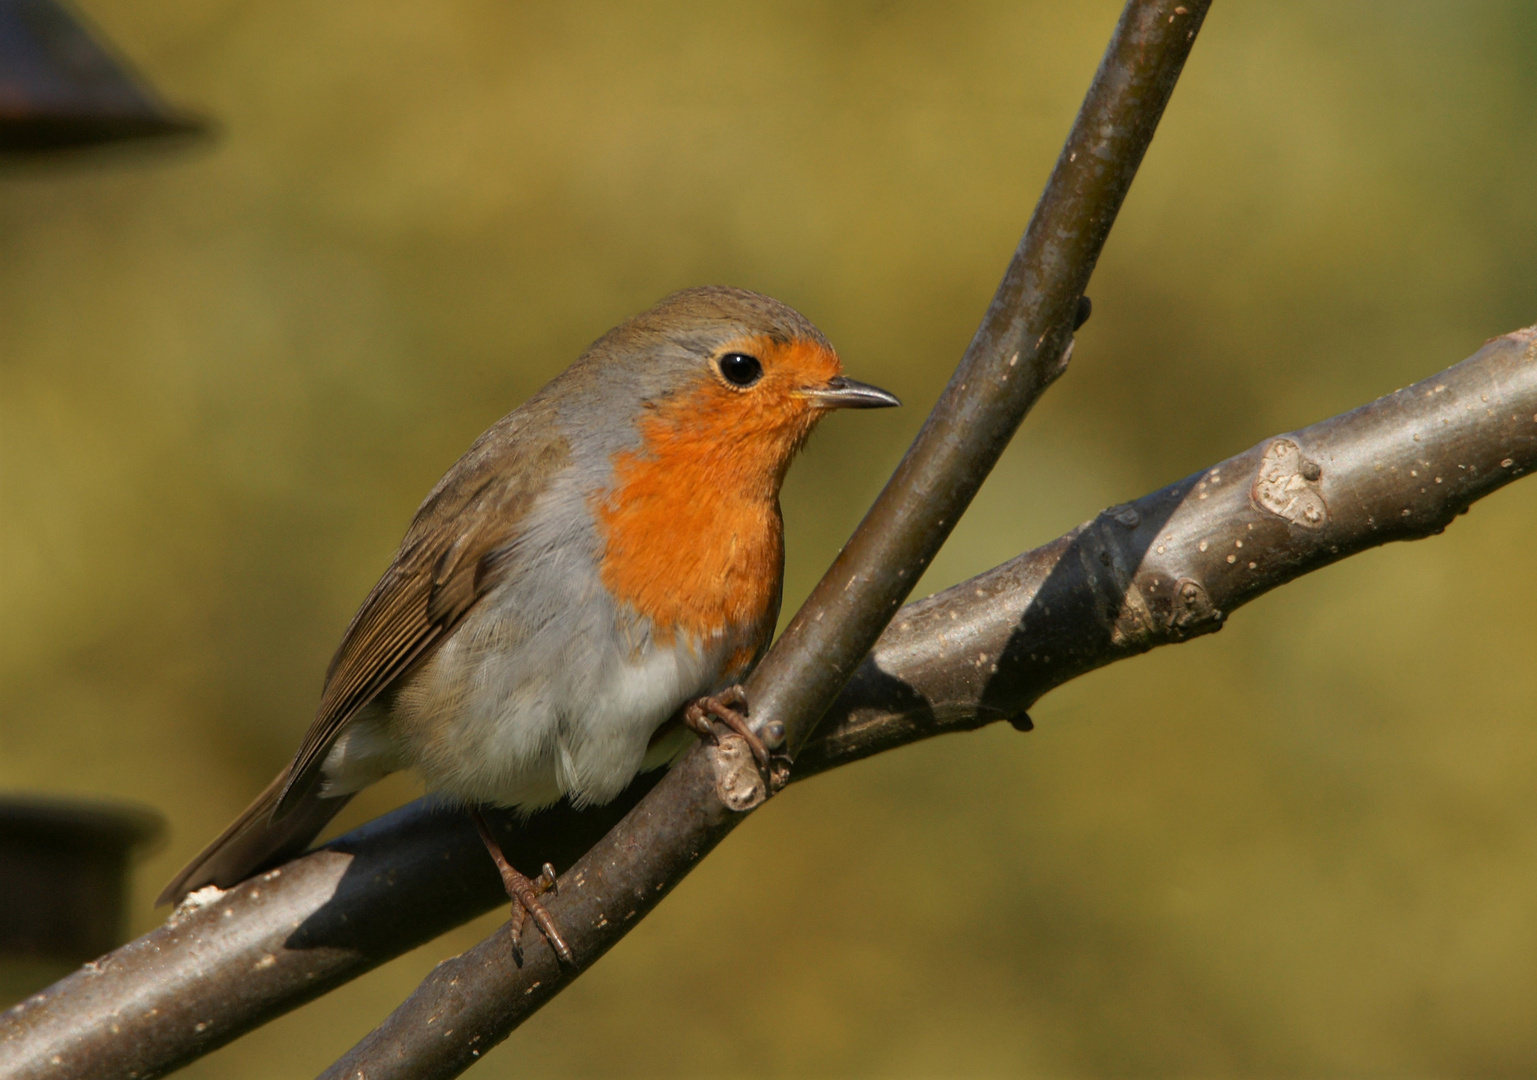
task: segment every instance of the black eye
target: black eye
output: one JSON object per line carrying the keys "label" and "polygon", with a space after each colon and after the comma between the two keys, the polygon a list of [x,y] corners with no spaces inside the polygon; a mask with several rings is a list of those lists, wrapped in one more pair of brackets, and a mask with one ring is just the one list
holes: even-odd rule
{"label": "black eye", "polygon": [[741,387],[751,386],[761,378],[763,373],[762,366],[759,360],[752,356],[744,353],[732,352],[721,357],[718,362],[719,369],[723,377],[732,384]]}

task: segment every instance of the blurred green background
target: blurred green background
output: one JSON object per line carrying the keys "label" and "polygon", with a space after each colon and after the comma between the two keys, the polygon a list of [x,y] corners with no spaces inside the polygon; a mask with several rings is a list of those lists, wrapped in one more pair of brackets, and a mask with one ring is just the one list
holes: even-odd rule
{"label": "blurred green background", "polygon": [[[852,374],[898,391],[907,409],[830,420],[789,477],[787,610],[792,612],[882,483],[971,336],[1096,66],[1119,4],[288,2],[88,0],[81,7],[166,95],[216,116],[222,136],[188,152],[123,151],[0,169],[0,790],[121,797],[163,808],[173,835],[136,873],[133,931],[153,927],[159,886],[286,761],[311,715],[328,655],[428,487],[470,442],[611,325],[679,286],[720,281],[770,292],[801,308],[832,337]],[[1537,1070],[1537,482],[1521,482],[1480,504],[1443,537],[1359,556],[1254,603],[1222,633],[1093,674],[1042,701],[1030,736],[1003,728],[921,745],[791,789],[738,833],[608,958],[474,1070],[476,1076],[1530,1075]],[[1435,372],[1537,313],[1537,6],[1491,3],[1217,3],[1097,272],[1073,368],[1037,410],[919,591],[948,585],[1206,464]],[[501,914],[461,929],[205,1059],[188,1077],[309,1077],[367,1032],[440,959],[492,931]],[[355,802],[350,823],[416,794],[404,780]]]}

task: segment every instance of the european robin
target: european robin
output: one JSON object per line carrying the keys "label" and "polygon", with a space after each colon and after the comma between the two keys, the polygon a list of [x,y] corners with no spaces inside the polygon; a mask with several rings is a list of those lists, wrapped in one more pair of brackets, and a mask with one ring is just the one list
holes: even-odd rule
{"label": "european robin", "polygon": [[689,730],[713,738],[712,716],[743,735],[763,763],[768,753],[744,717],[740,681],[769,647],[782,595],[783,543],[779,491],[792,457],[828,409],[897,406],[893,394],[843,377],[837,353],[819,330],[793,309],[769,297],[739,289],[710,287],[680,291],[601,337],[564,372],[484,433],[426,496],[388,569],[354,616],[328,669],[316,716],[295,757],[242,814],[164,889],[162,904],[208,884],[227,887],[302,852],[353,793],[401,768],[413,769],[429,788],[469,807],[514,900],[514,939],[527,910],[566,961],[571,955],[537,896],[554,882],[549,866],[532,882],[508,864],[476,809],[485,804],[535,809],[566,797],[579,806],[612,800],[642,769],[663,764],[687,745]]}

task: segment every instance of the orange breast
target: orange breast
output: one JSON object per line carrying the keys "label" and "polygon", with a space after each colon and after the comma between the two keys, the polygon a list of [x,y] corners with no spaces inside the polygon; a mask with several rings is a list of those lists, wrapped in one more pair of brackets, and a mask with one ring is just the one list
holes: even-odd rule
{"label": "orange breast", "polygon": [[669,645],[678,633],[706,641],[753,627],[776,614],[782,573],[782,538],[777,505],[719,496],[712,470],[704,462],[692,462],[684,469],[630,460],[621,498],[610,501],[601,513],[609,542],[602,568],[602,580],[612,596],[652,622],[652,638]]}
{"label": "orange breast", "polygon": [[813,409],[791,392],[795,386],[824,380],[837,371],[837,358],[808,343],[753,339],[739,344],[765,360],[764,392],[750,395],[707,378],[648,412],[639,423],[641,447],[614,457],[614,487],[593,509],[606,545],[600,575],[611,596],[651,621],[653,637],[665,644],[681,634],[702,639],[751,634],[731,666],[743,667],[771,636],[779,601],[783,567],[783,543],[778,491],[789,461],[816,421]]}

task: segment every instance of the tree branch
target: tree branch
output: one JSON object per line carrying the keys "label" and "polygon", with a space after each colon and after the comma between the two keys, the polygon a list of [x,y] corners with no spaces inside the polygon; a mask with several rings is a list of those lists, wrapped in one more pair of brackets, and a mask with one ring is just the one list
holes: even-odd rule
{"label": "tree branch", "polygon": [[[922,737],[946,713],[982,724],[989,717],[1016,717],[1050,687],[1116,659],[1220,629],[1230,611],[1276,585],[1363,547],[1438,533],[1475,499],[1532,467],[1537,453],[1537,333],[1537,327],[1498,340],[1459,368],[1304,432],[1282,436],[1132,504],[1112,508],[1058,542],[914,606],[864,669],[873,697],[884,687],[896,699],[875,710],[872,731],[849,716],[836,761],[880,749],[897,716],[908,725],[902,742]],[[455,1077],[572,980],[544,947],[518,968],[508,934],[500,931],[460,956],[444,961],[389,1018],[324,1073],[324,1077]],[[579,956],[596,958],[626,932],[734,825],[706,790],[710,776],[706,755],[694,753],[573,868],[557,917]],[[944,666],[923,668],[922,656],[945,653]],[[1453,436],[1453,427],[1472,418],[1474,431]],[[1500,453],[1498,460],[1472,456],[1480,448]]]}
{"label": "tree branch", "polygon": [[[1227,611],[1273,585],[1349,553],[1337,542],[1320,549],[1296,538],[1365,524],[1366,546],[1424,533],[1454,476],[1420,492],[1383,480],[1365,493],[1392,496],[1403,521],[1333,479],[1333,469],[1292,438],[1250,453],[1255,482],[1235,489],[1226,465],[1111,513],[1043,550],[1043,562],[1015,561],[971,583],[976,610],[954,590],[911,607],[842,696],[845,722],[799,756],[803,775],[913,739],[1021,713],[1044,689],[1118,657],[1219,628]],[[1041,204],[961,368],[886,492],[751,684],[755,720],[781,723],[797,749],[945,537],[1025,413],[1063,368],[1069,319],[1205,12],[1205,2],[1178,7],[1134,0],[1128,6]],[[199,908],[180,910],[171,923],[15,1009],[0,1024],[0,1038],[25,1075],[154,1075],[371,966],[441,930],[442,910],[451,917],[481,902],[495,878],[463,850],[474,835],[420,809],[403,811]],[[566,866],[628,806],[630,812],[574,865],[553,908],[587,967],[610,946],[765,795],[762,784],[728,738],[720,756],[696,751],[654,786],[596,814],[556,810],[510,840],[514,859],[543,842],[551,860]],[[570,980],[540,945],[515,969],[504,932],[440,968],[383,1026],[332,1070],[335,1075],[455,1076]],[[1456,489],[1465,504],[1532,465],[1533,436],[1513,411],[1503,474],[1485,462]],[[1516,381],[1530,390],[1533,347],[1530,333],[1517,342]],[[206,943],[241,961],[206,972]],[[435,889],[443,904],[414,922],[410,913]],[[399,845],[369,861],[368,847],[383,837]],[[925,638],[912,627],[938,621],[945,631]],[[1186,532],[1173,527],[1188,504],[1196,504]],[[858,707],[861,688],[877,703]]]}
{"label": "tree branch", "polygon": [[1050,689],[1118,660],[1219,630],[1233,611],[1268,591],[1339,560],[1383,544],[1437,535],[1477,500],[1537,468],[1537,325],[1492,339],[1474,356],[1428,379],[1308,428],[1267,439],[1246,452],[1132,502],[1113,507],[1064,536],[950,589],[904,607],[829,713],[827,726],[796,762],[798,778],[935,735],[1008,719],[1027,727],[1023,713]]}
{"label": "tree branch", "polygon": [[1164,111],[1209,6],[1209,0],[1180,4],[1158,0],[1131,0],[1126,5],[1027,228],[984,317],[950,381],[915,440],[863,521],[747,684],[756,724],[784,723],[790,755],[797,752],[939,550],[1030,409],[1067,366],[1076,312],[1104,243]]}
{"label": "tree branch", "polygon": [[[925,738],[1019,717],[1046,692],[1091,669],[1219,627],[1236,607],[1307,572],[1389,541],[1433,535],[1482,496],[1537,468],[1537,326],[1493,340],[1468,361],[1369,405],[1275,439],[1129,504],[1111,508],[1071,533],[969,581],[901,609],[796,761],[796,780]],[[440,814],[421,799],[200,907],[183,907],[168,923],[0,1016],[0,1074],[8,1079],[158,1076],[506,901],[497,878],[463,814]],[[652,787],[653,773],[614,804],[577,813],[560,806],[520,827],[503,815],[503,841],[515,861],[532,866],[547,858],[563,871]],[[1284,442],[1298,447],[1296,502],[1255,501],[1256,480],[1271,448]],[[1306,515],[1311,493],[1322,501],[1323,521],[1312,528],[1284,515]],[[1189,601],[1168,582],[1198,586]],[[1316,481],[1308,481],[1304,460],[1321,466]]]}
{"label": "tree branch", "polygon": [[[791,623],[745,683],[754,725],[768,743],[797,753],[930,563],[1032,406],[1066,367],[1076,313],[1095,264],[1173,90],[1210,1],[1129,0],[1032,217],[975,337],[919,434],[861,524]],[[437,969],[388,1019],[327,1072],[327,1076],[455,1077],[606,952],[752,810],[789,779],[784,766],[763,777],[740,736],[727,735],[713,748],[697,746],[562,878],[560,895],[547,905],[579,959],[576,971],[561,967],[541,937],[520,964],[518,943],[503,932]]]}

